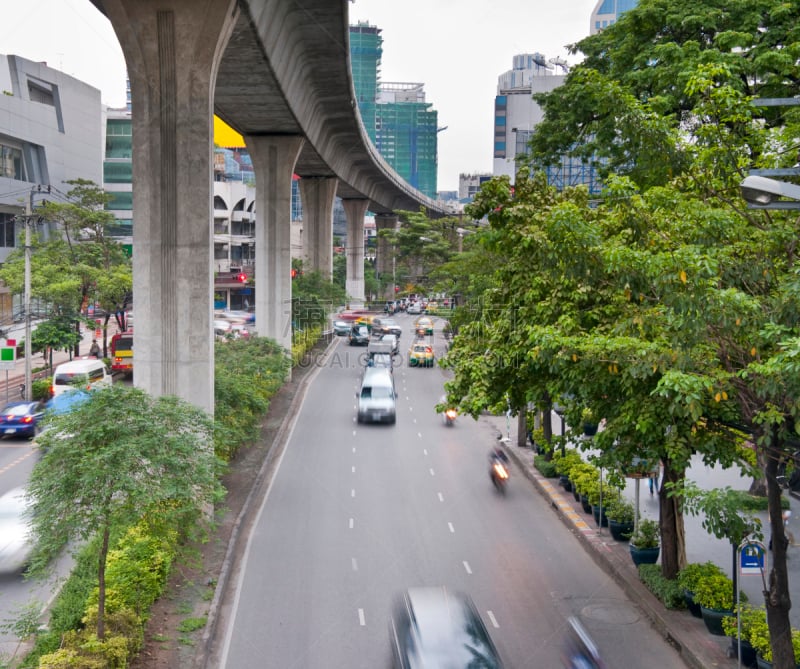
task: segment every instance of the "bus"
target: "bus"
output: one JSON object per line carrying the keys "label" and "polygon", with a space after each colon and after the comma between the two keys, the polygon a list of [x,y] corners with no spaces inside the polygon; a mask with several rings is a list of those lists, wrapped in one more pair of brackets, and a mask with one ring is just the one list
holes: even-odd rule
{"label": "bus", "polygon": [[133,330],[115,333],[112,338],[110,343],[111,363],[112,372],[122,373],[130,377],[133,373],[133,365],[134,361],[133,350]]}

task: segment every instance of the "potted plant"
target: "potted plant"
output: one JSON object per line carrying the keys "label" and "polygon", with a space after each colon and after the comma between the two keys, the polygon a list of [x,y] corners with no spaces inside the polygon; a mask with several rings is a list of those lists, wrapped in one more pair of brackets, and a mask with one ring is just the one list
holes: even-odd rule
{"label": "potted plant", "polygon": [[573,484],[579,492],[581,496],[580,500],[586,513],[592,513],[592,507],[591,500],[599,496],[600,478],[599,480],[600,473],[598,469],[592,465],[587,464],[587,467],[581,469],[574,479]]}
{"label": "potted plant", "polygon": [[571,480],[571,470],[576,466],[583,464],[582,458],[579,452],[573,449],[565,450],[563,455],[558,451],[553,452],[553,461],[560,478],[559,482],[569,493],[572,489]]}
{"label": "potted plant", "polygon": [[692,615],[698,618],[702,618],[701,606],[695,602],[694,595],[697,584],[702,580],[710,576],[718,574],[724,574],[721,568],[713,562],[708,561],[704,563],[690,563],[680,571],[677,577],[678,585],[682,588],[687,607]]}
{"label": "potted plant", "polygon": [[573,466],[570,470],[569,476],[572,483],[572,489],[576,501],[581,501],[580,479],[586,474],[595,475],[596,469],[592,464],[582,461],[581,462]]}
{"label": "potted plant", "polygon": [[741,638],[739,638],[739,621],[736,616],[736,609],[734,609],[734,616],[726,617],[722,620],[723,633],[734,640],[733,647],[739,650],[738,639],[741,645],[741,656],[742,664],[749,666],[755,666],[757,651],[750,640],[754,637],[762,637],[769,641],[769,635],[765,609],[761,607],[754,607],[742,602],[738,608],[738,613],[741,624]]}
{"label": "potted plant", "polygon": [[582,410],[581,416],[584,435],[589,436],[594,436],[598,430],[598,425],[591,409],[587,407]]}
{"label": "potted plant", "polygon": [[608,519],[608,524],[611,535],[615,540],[622,541],[627,541],[633,532],[634,526],[634,504],[629,500],[618,494],[606,508],[606,515]]}
{"label": "potted plant", "polygon": [[629,541],[629,547],[631,555],[635,565],[656,563],[659,555],[660,547],[660,529],[658,524],[655,520],[645,518],[640,520]]}
{"label": "potted plant", "polygon": [[694,600],[701,608],[702,616],[707,628],[711,634],[723,636],[722,621],[724,617],[733,615],[734,600],[733,583],[731,579],[722,573],[709,575],[696,583],[694,593]]}

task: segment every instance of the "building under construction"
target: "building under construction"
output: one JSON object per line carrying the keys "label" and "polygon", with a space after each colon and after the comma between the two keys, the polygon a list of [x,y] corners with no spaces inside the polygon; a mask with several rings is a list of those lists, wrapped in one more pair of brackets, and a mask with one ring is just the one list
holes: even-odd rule
{"label": "building under construction", "polygon": [[380,61],[382,53],[382,39],[379,28],[363,23],[350,26],[351,65],[357,102],[368,135],[381,155],[394,170],[413,187],[432,198],[437,197],[437,131],[438,115],[430,103],[426,103],[423,83],[381,83],[380,78]]}

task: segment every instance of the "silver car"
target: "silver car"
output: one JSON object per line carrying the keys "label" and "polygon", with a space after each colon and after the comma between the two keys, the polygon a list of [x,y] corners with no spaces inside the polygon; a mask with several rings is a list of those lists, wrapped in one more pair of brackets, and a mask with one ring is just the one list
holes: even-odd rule
{"label": "silver car", "polygon": [[0,573],[12,573],[21,571],[26,565],[33,549],[33,545],[29,537],[29,522],[27,516],[28,505],[24,488],[19,487],[11,490],[0,497]]}

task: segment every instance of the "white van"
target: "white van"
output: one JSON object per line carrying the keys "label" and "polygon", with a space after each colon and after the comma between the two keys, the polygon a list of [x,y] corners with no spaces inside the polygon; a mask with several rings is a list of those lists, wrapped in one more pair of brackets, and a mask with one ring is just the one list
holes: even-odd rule
{"label": "white van", "polygon": [[382,367],[367,367],[362,378],[360,390],[357,394],[358,404],[357,422],[386,422],[392,424],[396,422],[396,396],[393,375],[390,370]]}
{"label": "white van", "polygon": [[51,386],[51,396],[55,397],[72,388],[78,388],[86,390],[110,386],[113,381],[103,361],[95,358],[82,358],[63,363],[57,366],[54,373]]}

